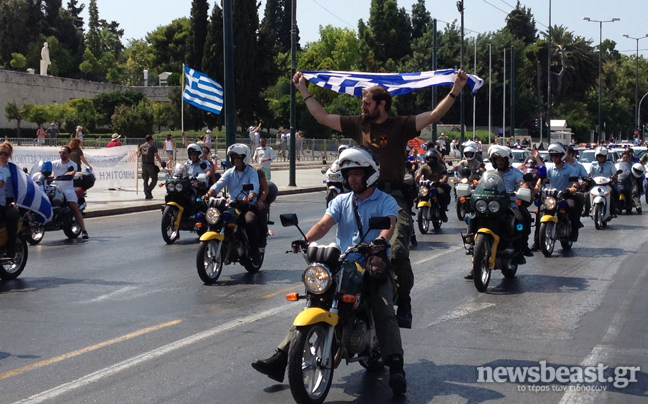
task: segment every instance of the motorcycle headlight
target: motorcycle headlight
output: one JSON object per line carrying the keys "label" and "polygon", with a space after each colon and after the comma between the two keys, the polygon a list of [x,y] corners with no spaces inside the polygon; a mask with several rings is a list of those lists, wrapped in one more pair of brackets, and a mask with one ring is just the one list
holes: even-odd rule
{"label": "motorcycle headlight", "polygon": [[303,281],[308,291],[314,294],[321,294],[327,291],[332,283],[332,277],[330,272],[326,266],[319,264],[314,264],[307,267],[303,275]]}
{"label": "motorcycle headlight", "polygon": [[548,210],[554,210],[556,207],[556,199],[552,197],[547,197],[545,200],[545,208]]}
{"label": "motorcycle headlight", "polygon": [[496,213],[500,208],[500,203],[497,201],[492,201],[488,203],[488,210],[493,213]]}
{"label": "motorcycle headlight", "polygon": [[429,189],[426,187],[422,186],[419,188],[419,192],[422,197],[424,197],[428,196],[429,192]]}
{"label": "motorcycle headlight", "polygon": [[207,223],[211,225],[215,224],[219,221],[220,217],[220,213],[217,209],[213,208],[209,208],[206,213],[205,216]]}
{"label": "motorcycle headlight", "polygon": [[175,186],[175,190],[178,192],[181,192],[183,189],[183,184],[179,183],[178,182]]}
{"label": "motorcycle headlight", "polygon": [[488,205],[486,201],[482,200],[478,200],[475,204],[475,208],[478,212],[483,213],[488,209]]}
{"label": "motorcycle headlight", "polygon": [[167,183],[167,189],[169,192],[173,192],[175,189],[175,185],[173,183],[169,183],[168,185]]}

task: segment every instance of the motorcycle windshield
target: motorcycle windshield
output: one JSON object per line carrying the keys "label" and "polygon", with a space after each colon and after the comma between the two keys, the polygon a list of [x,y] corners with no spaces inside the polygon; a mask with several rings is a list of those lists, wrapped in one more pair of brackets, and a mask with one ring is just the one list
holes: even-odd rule
{"label": "motorcycle windshield", "polygon": [[495,171],[486,171],[481,178],[478,183],[475,189],[474,194],[481,195],[487,195],[506,194],[506,188],[503,180],[501,176]]}
{"label": "motorcycle windshield", "polygon": [[182,164],[181,163],[177,163],[174,169],[173,174],[173,178],[177,179],[181,179],[187,177],[186,167]]}

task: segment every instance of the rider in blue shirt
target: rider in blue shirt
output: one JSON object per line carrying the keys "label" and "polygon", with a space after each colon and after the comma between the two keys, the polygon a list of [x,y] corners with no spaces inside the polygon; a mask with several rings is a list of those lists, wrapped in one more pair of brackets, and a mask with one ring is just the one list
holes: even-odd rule
{"label": "rider in blue shirt", "polygon": [[608,149],[603,146],[600,146],[595,149],[595,155],[596,161],[591,164],[588,174],[590,178],[599,177],[607,177],[612,179],[612,194],[610,206],[612,214],[612,217],[617,217],[617,202],[619,198],[619,189],[616,183],[617,177],[616,173],[617,169],[613,162],[607,159]]}

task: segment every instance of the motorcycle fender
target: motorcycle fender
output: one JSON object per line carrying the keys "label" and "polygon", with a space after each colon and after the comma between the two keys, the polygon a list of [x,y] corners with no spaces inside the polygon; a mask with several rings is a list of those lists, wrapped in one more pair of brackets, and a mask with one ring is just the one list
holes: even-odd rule
{"label": "motorcycle fender", "polygon": [[339,318],[338,314],[333,313],[329,311],[324,310],[320,308],[307,308],[299,313],[295,319],[293,323],[294,326],[303,326],[312,325],[318,323],[326,323],[332,326],[336,326],[338,324]]}
{"label": "motorcycle fender", "polygon": [[224,234],[223,234],[216,232],[210,231],[201,235],[200,239],[201,243],[203,241],[217,240],[222,242],[224,239]]}
{"label": "motorcycle fender", "polygon": [[431,203],[427,201],[421,201],[417,204],[417,208],[426,207],[431,207]]}
{"label": "motorcycle fender", "polygon": [[620,193],[619,199],[620,201],[624,201],[626,198],[625,199],[625,195],[624,193]]}
{"label": "motorcycle fender", "polygon": [[549,221],[557,223],[558,222],[558,218],[552,215],[544,215],[540,220],[541,223],[549,222]]}
{"label": "motorcycle fender", "polygon": [[174,223],[174,229],[179,229],[184,209],[181,205],[176,202],[168,202],[167,205],[170,206],[174,206],[178,208],[179,209],[178,216],[175,222]]}
{"label": "motorcycle fender", "polygon": [[477,234],[482,233],[484,233],[488,234],[492,236],[494,241],[493,244],[491,254],[489,260],[489,269],[494,269],[496,258],[497,253],[497,249],[500,239],[500,237],[494,232],[490,229],[486,228],[480,228],[477,232]]}
{"label": "motorcycle fender", "polygon": [[596,196],[598,197],[595,197],[592,203],[594,205],[601,203],[605,203],[605,198],[601,196]]}

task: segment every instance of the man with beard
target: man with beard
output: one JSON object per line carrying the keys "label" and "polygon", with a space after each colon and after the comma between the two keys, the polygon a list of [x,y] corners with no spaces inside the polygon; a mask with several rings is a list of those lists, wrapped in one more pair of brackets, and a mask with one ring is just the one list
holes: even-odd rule
{"label": "man with beard", "polygon": [[409,140],[417,136],[423,128],[439,120],[446,114],[467,82],[467,73],[460,69],[456,74],[453,88],[434,110],[411,116],[388,116],[392,103],[392,95],[384,88],[378,85],[364,90],[361,103],[362,114],[357,116],[343,116],[328,113],[313,97],[309,90],[307,80],[300,71],[293,76],[293,83],[300,92],[309,111],[318,122],[353,139],[360,145],[368,146],[377,157],[382,168],[377,188],[395,197],[399,207],[396,229],[391,240],[391,262],[394,267],[399,287],[399,292],[397,317],[401,328],[411,328],[412,317],[410,293],[414,280],[408,251],[413,225],[407,200],[404,181],[406,157],[404,151]]}

